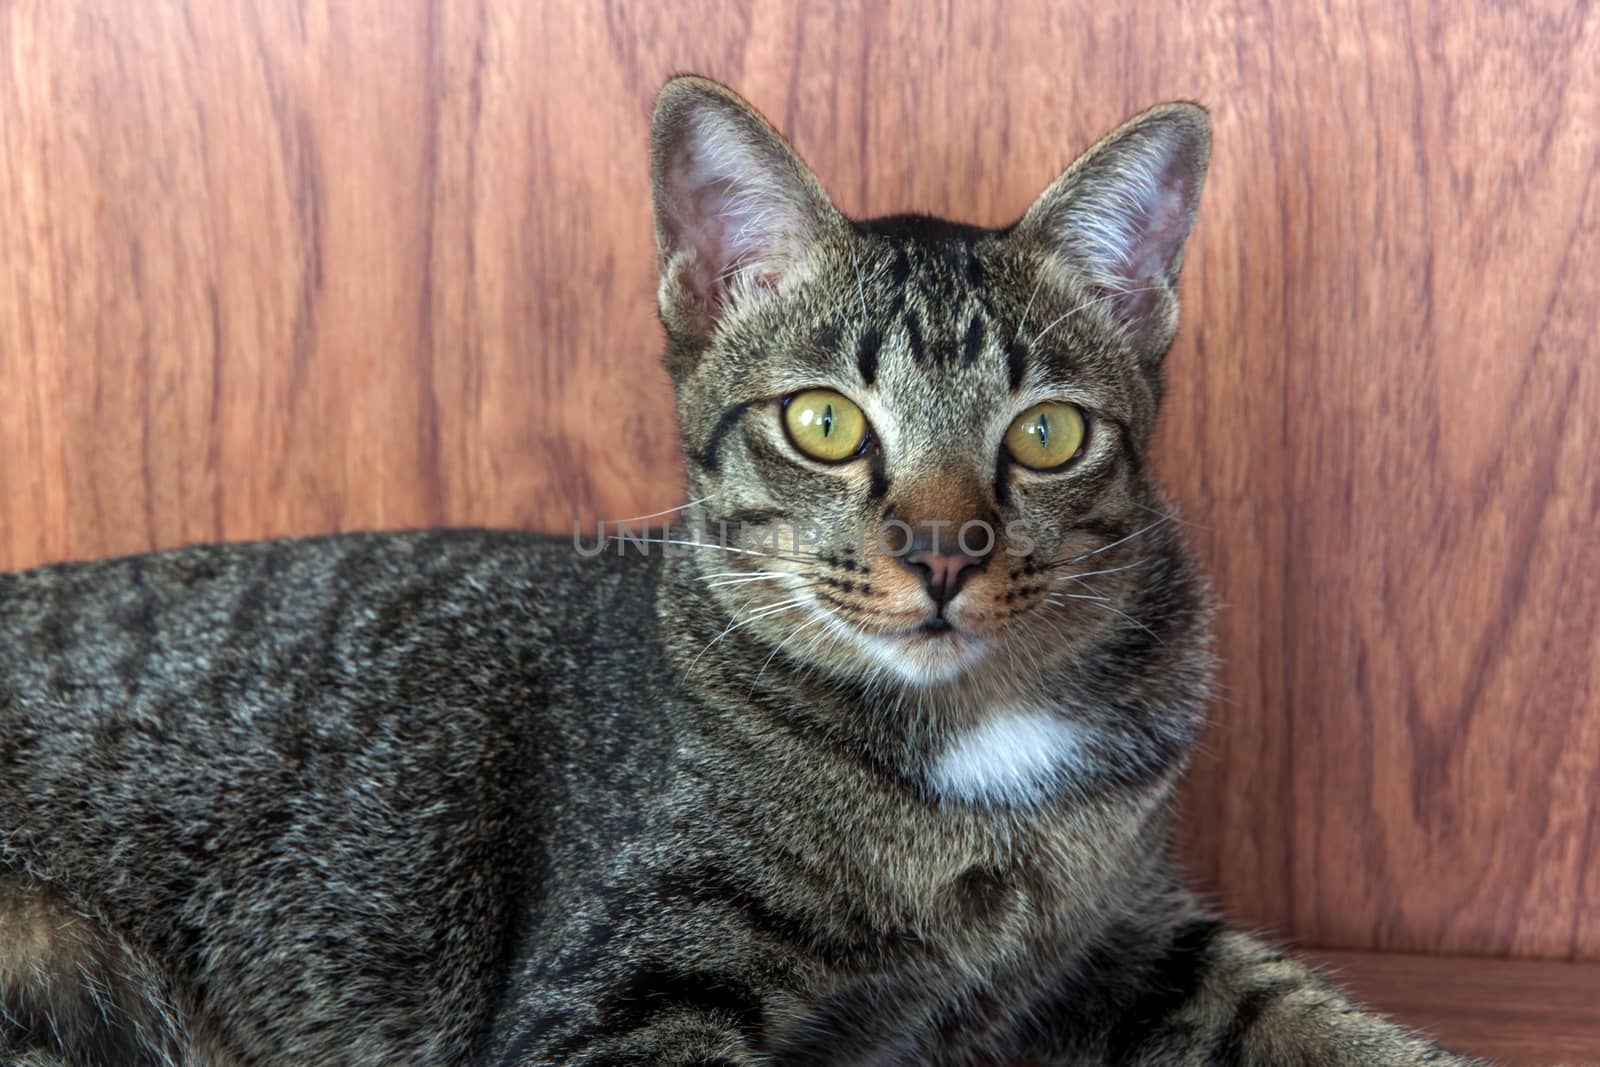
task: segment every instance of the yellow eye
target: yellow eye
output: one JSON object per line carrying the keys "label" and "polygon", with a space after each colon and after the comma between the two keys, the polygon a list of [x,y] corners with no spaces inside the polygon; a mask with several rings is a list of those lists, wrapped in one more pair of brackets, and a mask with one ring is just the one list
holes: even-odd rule
{"label": "yellow eye", "polygon": [[839,462],[850,458],[858,452],[866,438],[868,429],[865,417],[857,405],[839,393],[824,389],[814,389],[795,394],[787,400],[783,409],[784,425],[793,444],[808,456],[827,462]]}
{"label": "yellow eye", "polygon": [[1014,421],[1006,433],[1005,444],[1014,459],[1023,466],[1043,470],[1059,467],[1074,458],[1084,441],[1086,425],[1082,411],[1074,405],[1061,402],[1044,402],[1031,407]]}

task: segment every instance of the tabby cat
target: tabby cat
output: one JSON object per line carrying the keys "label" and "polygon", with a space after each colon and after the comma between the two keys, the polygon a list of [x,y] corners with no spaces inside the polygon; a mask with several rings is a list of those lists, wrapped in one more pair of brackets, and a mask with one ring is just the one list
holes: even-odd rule
{"label": "tabby cat", "polygon": [[0,1061],[29,1065],[261,1064],[1392,1064],[1467,1062],[1355,1005],[1300,961],[1222,925],[1185,890],[1168,852],[1169,807],[1208,700],[1208,592],[1146,460],[1177,316],[1176,281],[1209,157],[1209,120],[1196,105],[1168,104],[1140,114],[1085,154],[1011,228],[990,230],[918,216],[849,221],[773,128],[730,90],[687,76],[664,87],[654,117],[652,159],[663,317],[692,499],[677,525],[621,544],[476,531],[388,533],[198,548],[0,576]]}

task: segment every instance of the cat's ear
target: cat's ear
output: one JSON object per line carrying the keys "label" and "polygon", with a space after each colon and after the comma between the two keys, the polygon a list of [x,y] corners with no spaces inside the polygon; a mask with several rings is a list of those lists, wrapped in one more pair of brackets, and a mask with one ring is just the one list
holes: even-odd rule
{"label": "cat's ear", "polygon": [[1193,227],[1210,154],[1210,124],[1206,110],[1193,103],[1170,103],[1151,108],[1124,124],[1080,157],[1034,202],[1015,232],[1040,243],[1094,293],[1095,307],[1117,325],[1141,354],[1160,355],[1170,344],[1177,325],[1176,289],[1185,243]]}
{"label": "cat's ear", "polygon": [[709,80],[684,75],[668,82],[658,96],[652,127],[652,186],[661,277],[661,310],[669,330],[702,342],[709,339],[723,313],[732,305],[777,288],[803,260],[810,245],[829,227],[843,222],[819,183],[775,129],[737,94]]}

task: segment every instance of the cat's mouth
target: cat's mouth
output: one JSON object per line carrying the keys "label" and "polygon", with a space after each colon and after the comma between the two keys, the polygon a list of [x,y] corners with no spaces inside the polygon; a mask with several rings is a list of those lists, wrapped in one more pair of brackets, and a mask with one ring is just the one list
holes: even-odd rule
{"label": "cat's mouth", "polygon": [[[867,611],[867,605],[849,602],[823,591],[815,605],[830,621],[833,633],[863,655],[872,666],[913,685],[931,685],[950,681],[978,663],[994,645],[992,636],[966,624],[962,610],[939,611],[934,604],[910,605],[881,605],[877,611]],[[890,606],[900,610],[882,610]]]}
{"label": "cat's mouth", "polygon": [[980,635],[972,630],[952,620],[943,613],[927,616],[918,621],[910,621],[899,628],[881,630],[881,636],[903,647],[912,647],[936,656],[949,653],[958,647],[982,641]]}
{"label": "cat's mouth", "polygon": [[880,664],[891,670],[905,681],[920,685],[936,684],[949,681],[977,663],[982,657],[988,644],[984,639],[940,616],[866,642]]}

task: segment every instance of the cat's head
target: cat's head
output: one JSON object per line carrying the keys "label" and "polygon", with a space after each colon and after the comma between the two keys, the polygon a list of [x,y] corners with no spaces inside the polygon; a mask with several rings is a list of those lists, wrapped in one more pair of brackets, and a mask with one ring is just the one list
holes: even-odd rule
{"label": "cat's head", "polygon": [[1076,655],[1142,630],[1157,635],[1165,614],[1194,607],[1171,587],[1189,572],[1161,519],[1167,507],[1145,471],[1145,454],[1162,390],[1160,364],[1176,330],[1178,275],[1209,157],[1209,119],[1195,104],[1165,104],[1138,115],[1074,162],[1012,227],[994,231],[910,215],[857,223],[843,216],[783,138],[737,94],[703,79],[683,77],[662,89],[654,117],[652,156],[661,306],[693,499],[693,540],[718,546],[699,552],[700,575],[738,626],[823,671],[924,685]]}

